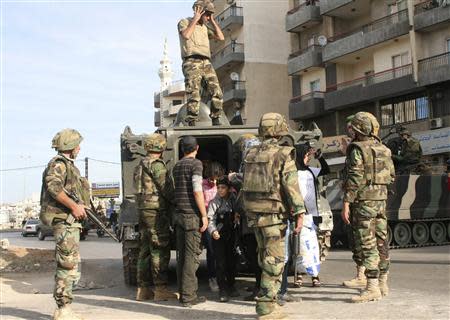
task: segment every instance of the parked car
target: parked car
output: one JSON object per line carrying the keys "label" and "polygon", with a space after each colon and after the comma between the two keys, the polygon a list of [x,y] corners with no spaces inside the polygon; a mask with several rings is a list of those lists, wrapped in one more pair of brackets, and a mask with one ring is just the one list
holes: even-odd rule
{"label": "parked car", "polygon": [[37,227],[40,222],[40,220],[36,219],[30,219],[26,221],[22,228],[22,236],[25,237],[29,235],[36,235],[37,233]]}

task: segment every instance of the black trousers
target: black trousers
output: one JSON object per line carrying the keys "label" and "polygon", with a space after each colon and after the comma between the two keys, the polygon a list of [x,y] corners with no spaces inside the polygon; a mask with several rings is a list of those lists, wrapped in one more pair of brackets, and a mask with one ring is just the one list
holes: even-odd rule
{"label": "black trousers", "polygon": [[231,231],[230,233],[222,234],[221,235],[220,239],[216,240],[212,239],[214,252],[216,260],[216,274],[218,286],[221,291],[225,291],[230,289],[234,286],[235,282],[236,272],[236,265],[237,261],[236,253],[234,245],[234,236]]}

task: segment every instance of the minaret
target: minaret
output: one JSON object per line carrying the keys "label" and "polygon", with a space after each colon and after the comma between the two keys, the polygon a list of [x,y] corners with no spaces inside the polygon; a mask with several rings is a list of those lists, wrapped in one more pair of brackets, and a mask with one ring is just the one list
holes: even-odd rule
{"label": "minaret", "polygon": [[171,62],[168,56],[167,39],[168,38],[165,38],[164,47],[163,57],[160,63],[161,66],[158,73],[161,80],[161,86],[160,90],[161,92],[167,89],[170,84],[171,84],[172,80],[174,74],[171,67]]}

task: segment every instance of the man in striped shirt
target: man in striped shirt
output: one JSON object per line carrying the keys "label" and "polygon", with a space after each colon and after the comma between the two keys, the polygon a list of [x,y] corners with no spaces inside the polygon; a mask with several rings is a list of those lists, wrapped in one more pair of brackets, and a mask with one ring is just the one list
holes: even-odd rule
{"label": "man in striped shirt", "polygon": [[206,298],[197,296],[198,284],[196,274],[199,264],[199,257],[201,253],[201,233],[205,231],[208,225],[208,221],[202,189],[202,177],[203,167],[201,161],[196,158],[199,146],[194,136],[185,136],[181,142],[181,146],[184,157],[174,166],[173,173],[176,209],[177,268],[177,278],[180,296],[180,302],[186,307],[205,302]]}

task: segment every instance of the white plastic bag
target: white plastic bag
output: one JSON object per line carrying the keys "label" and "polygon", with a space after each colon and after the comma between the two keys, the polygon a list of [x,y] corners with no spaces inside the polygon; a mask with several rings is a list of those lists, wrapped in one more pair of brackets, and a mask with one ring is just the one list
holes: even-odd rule
{"label": "white plastic bag", "polygon": [[314,223],[311,227],[303,226],[301,230],[300,237],[300,253],[296,260],[297,268],[298,272],[306,273],[314,277],[318,276],[320,269],[320,251],[316,233]]}

